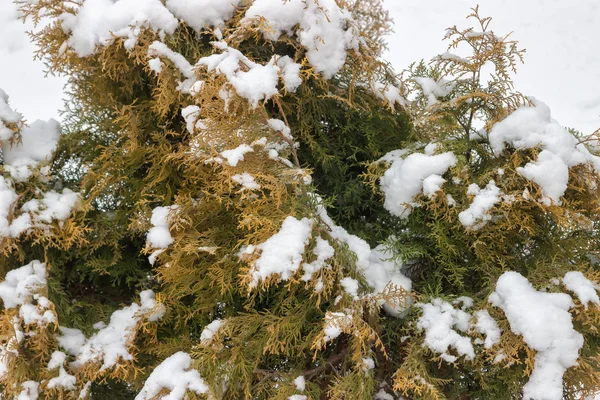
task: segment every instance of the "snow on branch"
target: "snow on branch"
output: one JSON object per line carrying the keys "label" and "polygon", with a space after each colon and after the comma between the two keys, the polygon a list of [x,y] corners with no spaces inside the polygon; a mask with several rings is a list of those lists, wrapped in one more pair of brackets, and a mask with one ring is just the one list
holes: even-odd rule
{"label": "snow on branch", "polygon": [[490,303],[504,311],[514,333],[522,336],[526,344],[536,352],[534,369],[527,384],[523,387],[523,394],[525,399],[536,399],[559,400],[563,399],[563,384],[562,377],[567,369],[576,365],[580,350],[584,343],[583,336],[574,329],[571,315],[569,311],[574,305],[570,296],[563,293],[546,293],[535,290],[526,278],[516,272],[506,272],[498,280],[496,284],[496,290],[489,298]]}

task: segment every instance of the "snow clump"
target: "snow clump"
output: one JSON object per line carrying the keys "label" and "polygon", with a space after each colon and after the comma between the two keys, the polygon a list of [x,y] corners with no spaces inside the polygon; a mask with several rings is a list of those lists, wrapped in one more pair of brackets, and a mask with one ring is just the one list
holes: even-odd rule
{"label": "snow clump", "polygon": [[[402,218],[406,218],[410,215],[415,197],[423,191],[424,187],[424,182],[426,182],[427,195],[431,195],[437,191],[441,186],[443,179],[440,178],[448,169],[456,164],[457,160],[452,151],[435,155],[429,154],[415,153],[411,154],[405,158],[395,157],[390,167],[384,174],[380,181],[382,190],[385,196],[384,207],[392,214]],[[390,154],[388,159],[392,159]]]}
{"label": "snow clump", "polygon": [[[307,51],[307,59],[317,73],[321,73],[325,79],[329,79],[339,72],[345,63],[348,49],[358,50],[358,34],[352,26],[352,19],[350,13],[344,9],[340,9],[335,0],[291,0],[284,2],[280,0],[255,0],[244,16],[242,23],[251,23],[263,17],[266,22],[263,32],[264,37],[269,40],[276,40],[284,33],[290,35],[296,34]],[[297,26],[297,32],[292,31]]]}
{"label": "snow clump", "polygon": [[471,360],[475,357],[474,349],[472,344],[470,338],[461,335],[453,328],[457,328],[459,331],[466,332],[469,328],[470,315],[464,311],[454,308],[451,304],[436,297],[431,303],[422,303],[417,305],[423,310],[423,314],[419,319],[417,323],[417,328],[425,330],[425,336],[424,345],[437,353],[441,353],[440,357],[451,364],[457,360],[456,356],[449,354],[449,349],[452,348],[461,356],[465,356],[466,359]]}
{"label": "snow clump", "polygon": [[299,220],[289,215],[284,221],[278,233],[272,236],[266,241],[255,248],[262,251],[258,259],[254,262],[250,272],[251,277],[250,288],[256,287],[260,281],[263,281],[273,275],[279,275],[281,280],[288,280],[300,267],[305,249],[311,236],[313,223],[310,219],[306,218]]}
{"label": "snow clump", "polygon": [[584,342],[583,336],[574,329],[571,315],[568,310],[574,306],[571,296],[563,293],[546,293],[535,290],[527,279],[516,272],[506,272],[497,280],[495,292],[490,295],[489,300],[493,305],[503,310],[510,324],[511,330],[516,334],[522,336],[525,343],[536,352],[534,368],[529,380],[523,389],[523,395],[525,399],[561,400],[563,396],[563,382],[562,378],[567,369],[576,365],[580,350]]}
{"label": "snow clump", "polygon": [[552,118],[550,108],[545,104],[535,99],[532,99],[534,106],[520,108],[498,123],[494,125],[489,134],[489,141],[495,155],[499,156],[508,144],[516,149],[526,149],[537,148],[541,149],[536,161],[530,162],[517,170],[521,175],[539,185],[544,197],[540,200],[545,204],[561,204],[561,198],[567,189],[569,176],[569,168],[579,165],[590,163],[600,173],[600,158],[591,154],[584,144],[580,143],[573,135]]}
{"label": "snow clump", "polygon": [[135,400],[148,400],[156,398],[164,389],[168,389],[171,394],[160,398],[175,400],[180,400],[187,398],[186,393],[188,390],[198,394],[204,394],[208,393],[209,389],[197,370],[191,368],[192,360],[188,353],[181,352],[177,352],[166,359],[159,365],[155,368],[146,381],[143,388],[136,397]]}

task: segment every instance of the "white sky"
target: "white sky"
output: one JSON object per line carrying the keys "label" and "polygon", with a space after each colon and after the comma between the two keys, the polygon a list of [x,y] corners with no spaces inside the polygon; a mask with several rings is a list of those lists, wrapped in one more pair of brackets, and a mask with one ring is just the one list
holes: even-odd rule
{"label": "white sky", "polygon": [[[600,126],[600,0],[480,0],[480,11],[483,16],[491,15],[494,19],[491,26],[498,35],[513,31],[513,36],[526,50],[525,65],[521,66],[515,79],[517,90],[546,102],[551,107],[554,116],[561,124],[590,133]],[[33,48],[29,43],[22,24],[14,21],[16,14],[10,0],[0,0],[0,88],[4,89],[11,98],[11,105],[26,116],[27,120],[58,118],[58,109],[62,107],[62,91],[64,80],[56,77],[44,77],[43,64],[39,61],[33,61]],[[395,34],[388,39],[390,50],[386,57],[399,72],[413,62],[423,58],[427,60],[446,50],[446,45],[441,41],[446,27],[456,24],[460,27],[467,27],[466,15],[478,2],[467,0],[386,0],[385,4],[389,8],[396,23]]]}

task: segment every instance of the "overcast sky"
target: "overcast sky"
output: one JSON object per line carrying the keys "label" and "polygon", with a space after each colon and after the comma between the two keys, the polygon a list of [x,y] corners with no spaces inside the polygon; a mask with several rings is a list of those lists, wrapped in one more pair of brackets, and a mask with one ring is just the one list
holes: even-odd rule
{"label": "overcast sky", "polygon": [[[562,124],[589,133],[600,127],[600,12],[600,2],[596,0],[481,0],[480,5],[481,14],[493,16],[491,28],[498,34],[513,32],[513,36],[527,51],[524,65],[520,68],[515,80],[518,90],[546,102],[551,107],[554,117]],[[33,61],[33,48],[29,43],[22,24],[16,21],[16,11],[9,0],[0,0],[0,87],[10,95],[12,106],[24,114],[28,120],[58,118],[58,111],[62,106],[62,91],[64,80],[56,77],[44,77],[44,65],[39,61]],[[398,71],[407,67],[411,62],[429,58],[446,50],[446,46],[441,40],[447,27],[456,24],[460,27],[467,27],[466,15],[478,2],[466,0],[386,0],[386,4],[395,20],[395,34],[389,38],[390,50],[386,56]]]}

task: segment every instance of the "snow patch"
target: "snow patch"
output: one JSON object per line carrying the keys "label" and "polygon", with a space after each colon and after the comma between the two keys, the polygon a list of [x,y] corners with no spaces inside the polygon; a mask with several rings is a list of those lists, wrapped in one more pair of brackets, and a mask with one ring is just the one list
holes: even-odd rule
{"label": "snow patch", "polygon": [[64,32],[69,34],[68,45],[76,52],[79,57],[86,57],[92,55],[98,46],[106,46],[112,43],[115,37],[123,38],[125,48],[130,50],[134,47],[143,28],[148,28],[160,33],[173,34],[179,22],[165,7],[160,0],[85,0],[77,10],[76,14],[64,13],[60,16],[61,25]]}
{"label": "snow patch", "polygon": [[289,215],[284,221],[278,233],[269,238],[270,239],[255,247],[262,251],[259,258],[253,263],[250,273],[252,279],[250,283],[250,289],[255,288],[259,282],[265,280],[273,275],[279,275],[281,280],[289,280],[293,274],[297,271],[301,264],[306,245],[311,237],[313,223],[310,219],[306,218],[299,220]]}
{"label": "snow patch", "polygon": [[154,369],[146,381],[140,393],[136,396],[135,400],[147,400],[154,399],[164,389],[168,389],[170,392],[168,396],[161,397],[164,399],[177,400],[185,399],[187,390],[200,394],[204,394],[208,393],[209,389],[197,370],[191,368],[192,360],[188,353],[181,352],[177,352],[166,359]]}
{"label": "snow patch", "polygon": [[441,97],[445,97],[453,90],[454,86],[452,83],[445,80],[436,81],[430,78],[424,77],[416,77],[414,79],[421,88],[424,94],[427,98],[428,103],[428,107],[430,107],[437,103],[437,99]]}
{"label": "snow patch", "polygon": [[154,264],[156,257],[172,244],[174,240],[170,232],[171,223],[170,218],[171,213],[176,212],[178,208],[177,204],[176,205],[168,206],[157,207],[152,211],[151,222],[153,226],[148,232],[147,237],[147,242],[150,247],[157,250],[149,256],[149,263]]}
{"label": "snow patch", "polygon": [[76,386],[76,377],[67,373],[64,367],[64,365],[66,358],[66,353],[59,351],[54,351],[48,364],[48,370],[59,369],[59,375],[49,380],[47,386],[49,389],[58,388],[62,388],[66,390],[74,390]]}
{"label": "snow patch", "polygon": [[245,153],[246,154],[254,151],[251,146],[246,144],[242,144],[234,149],[226,150],[221,153],[222,156],[227,162],[230,166],[235,167],[237,166],[239,162],[244,160]]}
{"label": "snow patch", "polygon": [[140,304],[134,303],[116,311],[111,315],[109,323],[98,331],[88,339],[77,329],[61,328],[61,335],[57,337],[61,347],[77,359],[70,365],[75,368],[80,368],[89,362],[102,363],[101,371],[115,366],[119,360],[133,360],[133,356],[129,353],[129,349],[135,337],[135,329],[138,323],[143,319],[150,321],[156,321],[163,317],[165,312],[164,306],[156,303],[153,291],[147,290],[140,293]]}
{"label": "snow patch", "polygon": [[31,170],[41,162],[49,160],[54,152],[58,142],[60,130],[60,124],[56,121],[52,119],[46,122],[38,120],[21,130],[21,142],[12,144],[6,142],[2,142],[3,155],[5,167],[16,181],[26,181],[31,175]]}
{"label": "snow patch", "polygon": [[[346,244],[350,250],[356,255],[357,259],[356,263],[359,271],[364,277],[367,282],[373,289],[373,293],[378,294],[383,292],[390,284],[403,289],[407,292],[410,292],[412,285],[411,280],[402,274],[400,270],[402,265],[389,258],[391,258],[383,246],[378,246],[372,249],[367,242],[360,238],[347,232],[344,228],[337,226],[329,216],[322,205],[322,201],[316,196],[315,197],[318,203],[317,210],[319,216],[322,222],[330,229],[330,233],[333,238]],[[394,302],[387,302],[383,304],[385,310],[388,314],[399,317],[406,308],[409,298],[405,298]]]}
{"label": "snow patch", "polygon": [[466,360],[472,360],[475,356],[474,349],[472,344],[470,338],[461,335],[453,328],[457,328],[459,331],[466,332],[469,328],[469,322],[470,316],[465,311],[454,308],[450,303],[446,302],[439,298],[435,298],[429,303],[424,303],[416,304],[423,310],[423,314],[419,319],[417,323],[417,328],[425,330],[425,336],[424,345],[437,353],[441,353],[440,357],[451,364],[459,358],[448,353],[449,349],[452,348],[461,356],[465,356]]}
{"label": "snow patch", "polygon": [[324,337],[323,339],[325,343],[327,343],[334,340],[341,335],[344,330],[348,328],[352,325],[352,316],[348,314],[341,312],[327,312],[325,316]]}
{"label": "snow patch", "polygon": [[275,56],[265,65],[258,64],[253,62],[242,54],[239,50],[230,47],[224,42],[215,42],[214,46],[223,52],[219,54],[214,54],[200,59],[195,66],[206,66],[209,72],[214,71],[225,76],[238,95],[248,100],[253,109],[258,106],[259,101],[269,99],[279,93],[277,86],[279,80],[279,74],[281,69],[276,63]]}
{"label": "snow patch", "polygon": [[246,12],[242,22],[251,23],[262,17],[267,22],[263,28],[263,36],[269,40],[276,40],[284,33],[291,35],[295,33],[307,51],[307,60],[314,68],[315,72],[320,73],[327,79],[333,77],[344,66],[348,49],[358,49],[358,41],[357,32],[353,29],[350,13],[346,10],[340,9],[335,0],[291,0],[284,2],[280,0],[255,0]]}
{"label": "snow patch", "polygon": [[569,295],[562,293],[546,293],[535,290],[526,278],[516,272],[506,272],[498,280],[496,284],[496,291],[490,295],[489,300],[493,305],[502,309],[506,315],[512,331],[518,335],[522,335],[524,342],[532,349],[536,351],[534,368],[529,380],[523,389],[523,398],[530,399],[561,400],[563,396],[563,382],[562,377],[567,369],[576,365],[580,350],[584,342],[583,336],[574,330],[572,319],[569,309],[575,305]]}
{"label": "snow patch", "polygon": [[173,13],[178,18],[187,24],[195,30],[199,32],[206,27],[213,26],[219,26],[223,24],[233,16],[237,6],[241,3],[241,0],[166,0],[166,8]]}
{"label": "snow patch", "polygon": [[7,141],[13,136],[14,132],[5,125],[8,124],[17,124],[23,119],[23,115],[11,109],[9,105],[8,106],[9,96],[0,88],[0,141]]}
{"label": "snow patch", "polygon": [[296,378],[295,377],[294,383],[298,391],[302,392],[304,391],[306,386],[306,382],[304,376],[301,375]]}
{"label": "snow patch", "polygon": [[164,57],[171,61],[180,72],[186,79],[180,83],[178,88],[184,93],[189,93],[195,81],[195,75],[191,64],[186,60],[184,56],[170,49],[163,43],[159,41],[155,41],[148,47],[148,56],[150,59],[149,64],[150,68],[159,74],[162,70],[162,64],[158,57]]}
{"label": "snow patch", "polygon": [[390,167],[384,174],[380,181],[382,190],[385,196],[384,207],[391,213],[396,216],[403,218],[407,218],[410,214],[414,199],[419,194],[424,190],[424,181],[429,178],[427,187],[428,191],[435,189],[434,184],[441,184],[438,178],[430,178],[433,175],[441,176],[451,167],[455,165],[457,160],[452,152],[448,152],[437,155],[430,155],[419,153],[414,153],[404,158],[389,155],[388,159],[394,159]]}
{"label": "snow patch", "polygon": [[487,310],[478,310],[474,315],[477,321],[474,326],[475,330],[480,333],[486,336],[484,343],[484,347],[487,349],[491,348],[500,341],[501,331],[497,323],[489,314]]}
{"label": "snow patch", "polygon": [[483,190],[476,184],[469,185],[467,193],[475,196],[469,208],[459,213],[459,220],[463,226],[468,228],[479,229],[489,221],[492,217],[489,212],[501,199],[501,190],[495,185],[495,181],[491,180]]}
{"label": "snow patch", "polygon": [[304,263],[302,267],[304,274],[301,279],[304,281],[309,281],[315,273],[321,269],[326,266],[326,261],[335,255],[335,251],[333,247],[325,240],[320,237],[317,237],[315,246],[313,250],[313,254],[318,257],[311,263]]}
{"label": "snow patch", "polygon": [[588,279],[580,271],[573,271],[565,274],[562,280],[568,290],[576,294],[579,299],[586,309],[590,302],[600,306],[600,299],[597,293],[597,291],[600,287]]}
{"label": "snow patch", "polygon": [[216,319],[207,325],[205,327],[201,333],[200,339],[203,344],[207,344],[210,343],[218,331],[223,325],[224,321],[220,319]]}
{"label": "snow patch", "polygon": [[346,277],[340,280],[340,284],[344,289],[344,291],[354,298],[356,301],[358,298],[358,294],[359,284],[357,280],[350,277]]}
{"label": "snow patch", "polygon": [[4,281],[0,283],[0,296],[4,304],[4,308],[9,309],[15,308],[32,302],[35,295],[41,290],[45,289],[47,283],[46,278],[46,265],[36,260],[28,264],[19,268],[12,270],[7,273]]}
{"label": "snow patch", "polygon": [[560,199],[568,186],[569,168],[590,162],[596,170],[600,172],[600,158],[591,154],[583,144],[579,144],[576,138],[556,121],[552,118],[550,108],[545,104],[533,98],[533,107],[521,107],[502,121],[494,125],[489,134],[489,141],[495,155],[499,156],[508,144],[517,149],[527,149],[539,147],[541,151],[536,161],[531,162],[518,169],[518,172],[526,178],[533,181],[541,187],[544,196],[542,200],[546,205],[552,202],[561,205]]}
{"label": "snow patch", "polygon": [[242,186],[242,190],[257,190],[261,188],[260,184],[257,183],[252,175],[245,172],[241,174],[232,175],[231,179]]}

